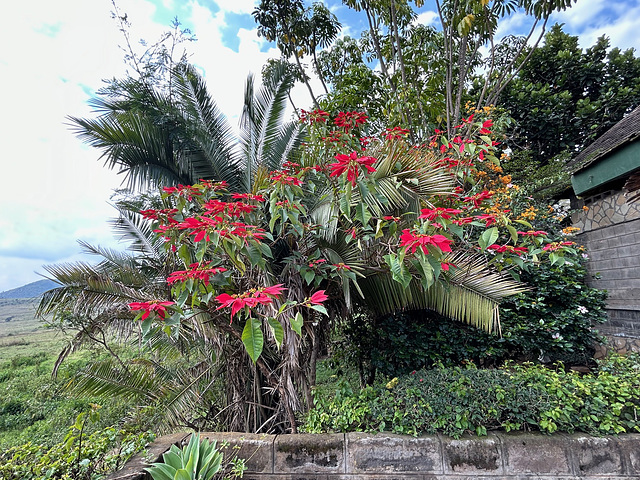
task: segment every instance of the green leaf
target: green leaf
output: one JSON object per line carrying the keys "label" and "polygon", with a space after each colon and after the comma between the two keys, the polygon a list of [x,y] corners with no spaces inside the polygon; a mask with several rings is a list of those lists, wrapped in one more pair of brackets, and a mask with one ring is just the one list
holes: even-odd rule
{"label": "green leaf", "polygon": [[272,317],[268,317],[268,323],[277,345],[278,349],[281,347],[283,341],[284,335],[284,330],[282,326],[278,320]]}
{"label": "green leaf", "polygon": [[[340,209],[343,214],[348,218],[352,217],[351,216],[351,213],[350,196],[346,194],[340,197]],[[349,188],[350,187],[350,183],[348,183]]]}
{"label": "green leaf", "polygon": [[478,241],[483,252],[488,246],[493,245],[498,238],[499,234],[497,227],[493,227],[483,232]]}
{"label": "green leaf", "polygon": [[327,316],[328,316],[328,313],[326,309],[323,305],[311,305],[311,307],[312,309],[321,313]]}
{"label": "green leaf", "polygon": [[511,225],[507,225],[507,228],[511,236],[512,241],[515,243],[517,242],[518,238],[517,230],[512,226]]}
{"label": "green leaf", "polygon": [[393,280],[399,282],[404,288],[408,287],[410,283],[412,278],[410,273],[404,264],[403,258],[399,258],[394,254],[389,254],[384,256],[384,258],[391,270]]}
{"label": "green leaf", "polygon": [[297,312],[294,318],[291,318],[291,319],[290,323],[293,330],[300,336],[302,336],[302,334],[301,330],[304,322],[304,318],[300,312]]}
{"label": "green leaf", "polygon": [[248,354],[254,363],[256,362],[262,352],[264,344],[264,340],[260,320],[250,317],[246,323],[242,333],[242,340]]}
{"label": "green leaf", "polygon": [[272,233],[273,232],[275,225],[276,222],[280,219],[280,215],[278,214],[274,215],[272,215],[272,216],[269,223],[269,229]]}
{"label": "green leaf", "polygon": [[272,255],[271,249],[269,245],[265,243],[260,242],[256,245],[258,245],[261,251],[263,256],[269,258],[273,258],[273,253]]}
{"label": "green leaf", "polygon": [[305,281],[309,286],[315,278],[315,272],[312,270],[307,270],[303,273],[303,277]]}
{"label": "green leaf", "polygon": [[372,216],[368,210],[364,202],[359,202],[356,207],[356,218],[360,221],[363,226],[368,224]]}
{"label": "green leaf", "polygon": [[191,254],[187,245],[186,244],[183,244],[178,248],[177,255],[184,263],[186,267],[192,263],[191,258]]}
{"label": "green leaf", "polygon": [[183,469],[178,469],[180,470],[177,470],[173,479],[174,480],[193,480],[191,476],[187,470]]}
{"label": "green leaf", "polygon": [[533,229],[532,224],[524,220],[516,219],[515,222],[519,223],[529,228],[527,229]]}
{"label": "green leaf", "polygon": [[265,263],[264,259],[262,256],[262,250],[255,244],[251,243],[246,246],[246,252],[251,264],[255,266],[264,267]]}
{"label": "green leaf", "polygon": [[203,259],[207,249],[207,242],[203,239],[199,244],[196,253],[196,259],[198,263],[201,263]]}
{"label": "green leaf", "polygon": [[464,230],[462,226],[454,224],[449,224],[448,226],[447,224],[447,229],[457,236],[459,238],[462,240],[464,239]]}
{"label": "green leaf", "polygon": [[176,468],[170,466],[163,463],[155,463],[149,468],[144,469],[149,472],[152,476],[153,480],[174,480]]}

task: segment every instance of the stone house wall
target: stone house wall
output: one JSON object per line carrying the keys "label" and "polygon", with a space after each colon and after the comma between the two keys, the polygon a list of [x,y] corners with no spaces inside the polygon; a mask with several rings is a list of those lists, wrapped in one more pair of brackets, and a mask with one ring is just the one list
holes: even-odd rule
{"label": "stone house wall", "polygon": [[627,336],[640,339],[640,202],[628,203],[623,190],[610,190],[584,199],[583,205],[589,209],[573,215],[573,225],[581,229],[576,238],[578,242],[586,246],[589,257],[588,268],[590,273],[597,276],[589,281],[590,286],[608,291],[609,296],[607,304],[609,322],[598,329],[603,333],[609,335]]}

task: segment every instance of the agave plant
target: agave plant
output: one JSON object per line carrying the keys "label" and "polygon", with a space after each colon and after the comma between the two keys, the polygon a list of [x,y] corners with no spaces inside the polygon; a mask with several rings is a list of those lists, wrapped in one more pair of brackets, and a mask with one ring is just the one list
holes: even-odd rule
{"label": "agave plant", "polygon": [[207,439],[201,440],[200,434],[192,434],[189,443],[182,448],[172,445],[169,451],[163,454],[163,462],[154,463],[151,467],[144,469],[151,474],[153,480],[212,480],[222,469],[223,455],[216,447],[216,442],[211,442]]}

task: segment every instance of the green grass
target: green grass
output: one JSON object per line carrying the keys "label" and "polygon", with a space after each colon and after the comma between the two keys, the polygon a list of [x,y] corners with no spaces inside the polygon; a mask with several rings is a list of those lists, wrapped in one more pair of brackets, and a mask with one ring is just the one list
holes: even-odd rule
{"label": "green grass", "polygon": [[55,380],[50,376],[59,353],[68,340],[57,329],[46,328],[42,320],[35,318],[36,301],[32,299],[0,299],[0,449],[30,441],[51,445],[61,440],[78,414],[89,409],[90,402],[102,404],[101,421],[95,428],[100,428],[119,422],[127,413],[129,405],[121,400],[98,401],[86,398],[75,398],[68,395],[64,388],[74,373],[96,358],[96,352],[86,350],[71,355],[64,363]]}
{"label": "green grass", "polygon": [[0,299],[0,364],[18,356],[28,356],[40,353],[45,353],[50,356],[57,355],[67,341],[57,330],[46,328],[43,321],[35,317],[35,310],[38,302],[33,299]]}

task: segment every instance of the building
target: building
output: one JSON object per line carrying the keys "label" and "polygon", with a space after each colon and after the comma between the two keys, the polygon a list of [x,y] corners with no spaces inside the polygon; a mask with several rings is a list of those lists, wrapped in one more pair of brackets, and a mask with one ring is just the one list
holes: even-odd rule
{"label": "building", "polygon": [[640,108],[639,106],[581,152],[569,164],[572,186],[577,199],[572,206],[579,212],[573,216],[574,226],[579,227],[578,242],[586,246],[589,256],[588,268],[591,274],[598,275],[589,282],[592,287],[608,290],[609,296],[607,306],[609,322],[600,328],[601,332],[609,336],[614,336],[614,347],[640,347],[640,193]]}

